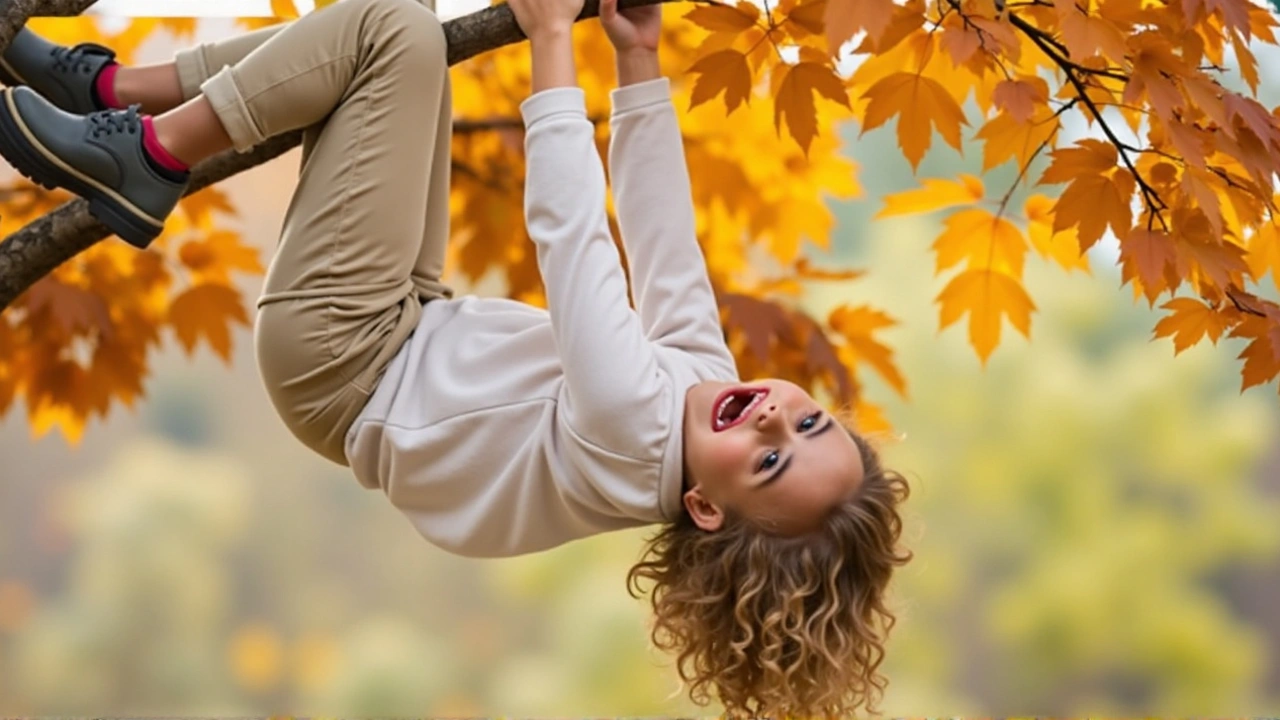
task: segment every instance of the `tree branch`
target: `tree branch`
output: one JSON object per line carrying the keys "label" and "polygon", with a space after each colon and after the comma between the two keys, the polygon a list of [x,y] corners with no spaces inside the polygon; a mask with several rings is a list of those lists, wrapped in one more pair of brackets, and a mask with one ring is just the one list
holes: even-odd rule
{"label": "tree branch", "polygon": [[[0,309],[6,308],[29,287],[60,265],[109,235],[108,228],[88,214],[86,201],[76,199],[39,218],[0,242]],[[503,3],[443,23],[448,46],[447,62],[451,66],[478,55],[526,39],[509,7]],[[225,152],[200,163],[194,169],[187,195],[271,160],[299,145],[302,131],[294,131],[270,139],[247,153]],[[45,15],[65,16],[78,15],[95,0],[0,0],[0,53],[29,17]],[[599,0],[587,0],[579,20],[598,16]],[[619,0],[622,8],[657,4],[677,0]]]}

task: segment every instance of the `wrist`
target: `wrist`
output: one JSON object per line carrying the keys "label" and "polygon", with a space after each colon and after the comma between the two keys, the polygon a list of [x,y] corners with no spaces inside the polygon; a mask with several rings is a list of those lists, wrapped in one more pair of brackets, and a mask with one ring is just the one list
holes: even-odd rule
{"label": "wrist", "polygon": [[559,43],[568,43],[572,41],[573,21],[550,23],[536,28],[528,35],[531,45],[543,45]]}
{"label": "wrist", "polygon": [[616,55],[616,63],[619,83],[623,85],[641,82],[658,78],[661,74],[657,51],[649,48],[630,48],[628,49],[618,49]]}

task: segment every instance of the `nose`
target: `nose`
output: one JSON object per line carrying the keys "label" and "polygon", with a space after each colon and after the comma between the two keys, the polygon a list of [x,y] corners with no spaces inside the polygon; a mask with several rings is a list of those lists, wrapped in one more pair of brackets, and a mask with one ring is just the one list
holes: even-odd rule
{"label": "nose", "polygon": [[756,421],[758,429],[764,430],[772,427],[776,425],[780,415],[776,403],[769,403],[762,406],[757,414]]}

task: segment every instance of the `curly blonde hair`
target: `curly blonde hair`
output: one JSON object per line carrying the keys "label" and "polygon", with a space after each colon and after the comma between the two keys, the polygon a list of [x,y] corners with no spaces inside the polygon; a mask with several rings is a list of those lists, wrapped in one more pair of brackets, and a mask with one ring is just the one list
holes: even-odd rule
{"label": "curly blonde hair", "polygon": [[779,537],[729,511],[723,528],[711,533],[698,528],[687,514],[649,540],[642,559],[628,572],[628,588],[634,598],[642,595],[641,583],[652,582],[650,600],[654,614],[652,640],[662,650],[676,653],[679,676],[689,685],[690,698],[701,707],[718,698],[728,716],[844,716],[861,706],[874,713],[888,681],[877,672],[884,655],[884,641],[895,620],[883,597],[894,568],[909,561],[912,553],[897,547],[903,524],[896,508],[910,493],[902,475],[882,467],[877,453],[865,439],[846,427],[861,453],[865,478],[852,498],[835,507],[818,529],[802,537]]}

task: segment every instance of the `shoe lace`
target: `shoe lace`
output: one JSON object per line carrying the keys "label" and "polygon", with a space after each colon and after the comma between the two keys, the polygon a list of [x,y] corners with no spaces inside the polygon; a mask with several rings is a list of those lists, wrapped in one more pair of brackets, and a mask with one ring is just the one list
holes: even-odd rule
{"label": "shoe lace", "polygon": [[103,135],[110,135],[121,133],[136,134],[141,127],[140,105],[134,104],[124,110],[105,110],[92,113],[87,116],[90,123],[92,136],[97,138]]}
{"label": "shoe lace", "polygon": [[62,47],[53,47],[50,52],[54,59],[53,66],[55,70],[65,73],[81,72],[86,74],[93,71],[93,67],[88,56],[105,54],[109,55],[111,51],[106,47],[92,43],[82,43],[70,48]]}

